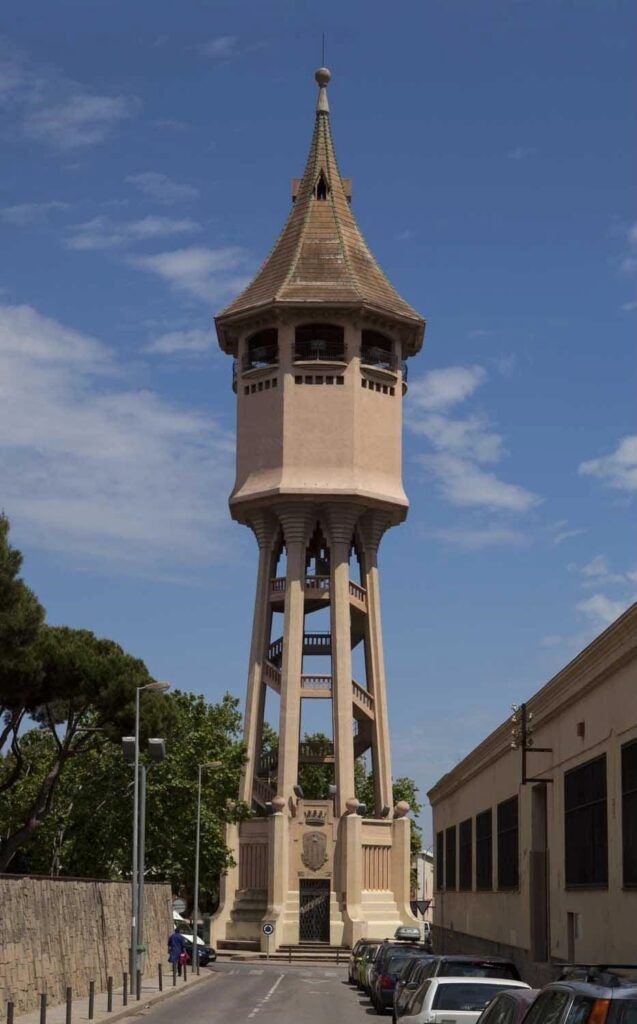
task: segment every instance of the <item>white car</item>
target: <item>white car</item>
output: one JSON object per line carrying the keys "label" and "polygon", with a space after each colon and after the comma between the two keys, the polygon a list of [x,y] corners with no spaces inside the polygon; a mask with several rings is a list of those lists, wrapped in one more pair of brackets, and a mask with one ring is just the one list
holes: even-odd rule
{"label": "white car", "polygon": [[474,1024],[485,1007],[496,994],[507,989],[520,988],[529,989],[528,985],[519,981],[504,979],[465,976],[463,977],[435,977],[425,980],[414,993],[400,1019],[400,1024]]}

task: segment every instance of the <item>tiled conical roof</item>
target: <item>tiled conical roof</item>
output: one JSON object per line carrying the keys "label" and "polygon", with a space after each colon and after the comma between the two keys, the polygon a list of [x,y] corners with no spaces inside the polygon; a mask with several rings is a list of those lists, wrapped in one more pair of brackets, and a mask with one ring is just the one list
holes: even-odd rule
{"label": "tiled conical roof", "polygon": [[261,310],[269,305],[284,306],[314,305],[358,307],[406,322],[410,327],[410,355],[421,347],[425,321],[397,292],[385,276],[370,251],[352,213],[345,187],[338,168],[332,138],[326,88],[331,76],[326,68],[316,72],[319,91],[315,125],[306,167],[289,218],[271,252],[250,284],[216,319],[220,327],[230,319]]}

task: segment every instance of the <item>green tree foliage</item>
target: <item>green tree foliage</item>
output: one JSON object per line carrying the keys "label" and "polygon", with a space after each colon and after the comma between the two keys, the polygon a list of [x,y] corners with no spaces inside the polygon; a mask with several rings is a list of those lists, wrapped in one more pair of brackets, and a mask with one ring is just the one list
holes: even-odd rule
{"label": "green tree foliage", "polygon": [[[223,820],[248,816],[246,805],[227,806],[236,796],[240,771],[244,760],[244,749],[239,737],[241,719],[236,700],[227,695],[218,704],[207,703],[203,697],[175,691],[158,698],[164,707],[163,737],[166,741],[166,760],[148,769],[146,828],[146,879],[167,881],[188,898],[192,896],[198,765],[213,760],[222,761],[222,768],[202,772],[201,908],[210,908],[216,895],[219,873],[229,864],[229,852],[223,842]],[[54,806],[31,841],[20,850],[13,866],[18,871],[119,879],[130,877],[131,856],[133,768],[124,762],[119,743],[93,743],[74,758],[73,770],[62,773]],[[34,728],[24,739],[24,753],[29,769],[19,787],[12,789],[8,803],[0,811],[0,829],[4,832],[19,820],[39,789],[44,766],[54,753],[51,733]],[[142,723],[150,705],[142,708]]]}

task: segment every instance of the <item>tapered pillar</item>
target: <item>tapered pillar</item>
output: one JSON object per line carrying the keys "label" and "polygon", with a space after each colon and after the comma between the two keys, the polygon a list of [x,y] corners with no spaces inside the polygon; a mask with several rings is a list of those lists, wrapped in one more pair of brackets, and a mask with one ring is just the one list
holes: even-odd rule
{"label": "tapered pillar", "polygon": [[355,525],[360,512],[359,508],[339,504],[328,508],[325,513],[329,535],[331,574],[330,586],[331,602],[332,682],[333,722],[335,753],[336,812],[339,816],[345,813],[347,800],[354,797],[354,770],[352,686],[351,628],[349,586],[350,580],[349,560]]}
{"label": "tapered pillar", "polygon": [[366,651],[368,670],[368,687],[374,698],[375,715],[372,731],[372,749],[375,805],[378,814],[384,806],[393,807],[390,747],[381,615],[379,577],[377,558],[380,540],[390,521],[384,512],[369,510],[359,521],[358,530],[362,551],[363,584],[367,593],[367,624]]}
{"label": "tapered pillar", "polygon": [[306,563],[306,549],[315,514],[312,507],[299,502],[278,506],[277,511],[283,530],[287,555],[286,590],[285,594],[283,646],[281,672],[281,692],[279,737],[278,794],[289,800],[293,794],[293,787],[297,784],[300,731],[301,674],[302,670]]}
{"label": "tapered pillar", "polygon": [[269,599],[270,578],[273,572],[274,548],[278,533],[278,524],[274,516],[267,512],[255,512],[249,522],[259,545],[259,559],[253,621],[244,730],[244,740],[247,752],[247,761],[242,773],[239,789],[239,798],[251,805],[254,779],[261,750],[261,737],[263,722],[264,699],[263,666],[269,634],[271,617]]}

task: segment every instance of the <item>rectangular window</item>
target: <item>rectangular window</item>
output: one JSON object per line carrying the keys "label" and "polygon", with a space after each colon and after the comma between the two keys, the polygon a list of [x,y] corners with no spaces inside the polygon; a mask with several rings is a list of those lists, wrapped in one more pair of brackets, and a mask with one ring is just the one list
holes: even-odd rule
{"label": "rectangular window", "polygon": [[446,829],[445,840],[445,887],[447,891],[456,889],[456,826]]}
{"label": "rectangular window", "polygon": [[621,751],[622,805],[623,882],[624,886],[637,886],[637,739],[622,746]]}
{"label": "rectangular window", "polygon": [[493,887],[492,850],[492,809],[487,809],[476,816],[476,889],[489,892]]}
{"label": "rectangular window", "polygon": [[435,866],[436,874],[436,889],[441,892],[444,888],[444,833],[441,831],[437,833],[436,840],[436,862]]}
{"label": "rectangular window", "polygon": [[460,823],[459,828],[459,890],[471,890],[473,882],[472,859],[472,819],[470,818]]}
{"label": "rectangular window", "polygon": [[519,882],[518,823],[518,797],[516,796],[498,804],[497,811],[498,875],[498,889],[512,889],[517,888]]}
{"label": "rectangular window", "polygon": [[606,756],[604,755],[566,773],[564,777],[565,833],[565,876],[566,886],[607,886],[608,880],[607,797],[606,774]]}

